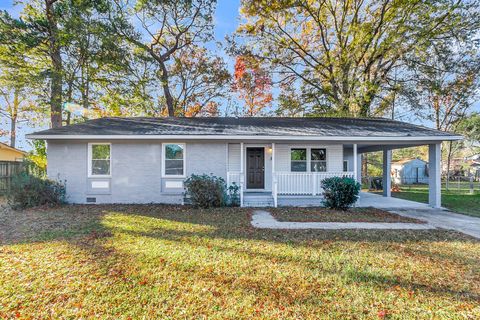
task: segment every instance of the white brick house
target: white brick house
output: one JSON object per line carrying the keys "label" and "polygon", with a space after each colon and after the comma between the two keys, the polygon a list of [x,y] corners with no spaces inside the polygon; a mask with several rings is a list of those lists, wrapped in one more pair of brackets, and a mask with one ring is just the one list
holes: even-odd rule
{"label": "white brick house", "polygon": [[[319,205],[321,194],[320,182],[323,178],[334,176],[347,176],[360,179],[360,157],[363,152],[384,151],[384,173],[390,173],[391,150],[420,145],[429,145],[430,157],[429,162],[430,206],[440,207],[440,145],[442,141],[462,139],[456,135],[406,123],[384,119],[328,118],[228,118],[102,118],[60,128],[46,130],[29,135],[30,139],[45,139],[48,143],[48,177],[55,179],[67,180],[67,199],[73,203],[183,203],[183,181],[191,174],[212,174],[224,178],[228,184],[237,183],[241,189],[241,202],[243,206]],[[390,174],[385,174],[385,196],[390,196]]]}

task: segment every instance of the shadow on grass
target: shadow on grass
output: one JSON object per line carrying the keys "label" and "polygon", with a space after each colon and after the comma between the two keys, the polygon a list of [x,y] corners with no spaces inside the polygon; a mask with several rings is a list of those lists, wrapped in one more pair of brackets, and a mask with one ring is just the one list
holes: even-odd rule
{"label": "shadow on grass", "polygon": [[[159,219],[208,227],[214,231],[205,234],[196,234],[201,237],[231,239],[262,240],[284,243],[296,243],[308,241],[348,241],[394,243],[400,243],[410,241],[460,241],[477,242],[475,238],[457,232],[441,230],[305,230],[278,230],[253,228],[250,222],[252,209],[237,208],[196,209],[186,206],[156,205],[69,205],[53,208],[38,208],[21,211],[12,211],[0,215],[0,245],[76,238],[94,233],[98,234],[109,233],[112,226],[105,226],[105,216],[113,214]],[[172,234],[180,234],[176,229]]]}
{"label": "shadow on grass", "polygon": [[[265,230],[253,228],[250,223],[251,209],[229,208],[201,210],[183,206],[143,205],[88,206],[74,205],[49,209],[12,212],[2,216],[1,227],[9,229],[0,235],[0,244],[5,245],[47,241],[65,240],[80,249],[88,255],[87,263],[97,266],[102,272],[104,277],[120,282],[131,281],[134,285],[142,282],[142,266],[139,257],[142,253],[123,246],[129,242],[121,242],[125,237],[129,238],[135,248],[140,248],[139,239],[144,238],[161,241],[149,245],[158,246],[165,241],[177,243],[177,247],[191,246],[184,254],[195,254],[201,249],[209,251],[213,245],[214,250],[234,255],[237,260],[247,256],[267,264],[279,263],[305,270],[319,270],[322,274],[339,276],[349,283],[359,283],[368,287],[384,289],[398,285],[408,290],[418,290],[440,295],[449,295],[465,301],[478,301],[480,297],[476,292],[453,289],[455,283],[436,285],[370,272],[361,268],[354,270],[331,264],[319,265],[318,259],[307,254],[309,249],[331,250],[341,256],[344,243],[347,250],[360,249],[362,245],[372,245],[370,249],[379,254],[405,254],[400,251],[404,244],[419,242],[421,247],[428,246],[425,242],[465,242],[478,243],[475,239],[458,233],[440,230],[344,230],[340,231],[308,230]],[[286,289],[286,284],[280,285],[274,282],[260,281],[249,278],[238,284],[239,270],[232,268],[206,272],[188,263],[188,256],[177,261],[175,266],[169,266],[189,281],[203,280],[238,288],[246,294],[253,292],[266,292],[280,300],[295,303],[308,303],[323,293],[315,283],[309,284],[307,290],[294,294]],[[449,260],[474,266],[477,261],[462,261],[460,256],[444,254],[437,256],[420,248],[407,256],[418,255],[430,260]],[[284,252],[285,247],[300,251],[292,256]],[[156,257],[155,264],[170,263]],[[112,245],[113,240],[119,240],[118,244]],[[357,241],[360,246],[351,245]]]}

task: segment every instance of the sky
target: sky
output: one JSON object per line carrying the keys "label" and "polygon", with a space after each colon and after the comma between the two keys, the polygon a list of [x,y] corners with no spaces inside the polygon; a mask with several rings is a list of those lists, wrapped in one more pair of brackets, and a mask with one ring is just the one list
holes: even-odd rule
{"label": "sky", "polygon": [[[240,0],[218,0],[215,16],[215,40],[219,42],[223,41],[226,36],[232,34],[236,29],[239,23],[239,12]],[[19,125],[19,131],[17,135],[17,146],[22,149],[27,150],[32,149],[24,135],[45,128],[33,128],[21,123]],[[7,10],[11,15],[16,16],[20,13],[21,7],[12,5],[14,1],[8,0],[0,0],[0,10]],[[400,116],[398,120],[411,121],[428,126],[432,125],[427,122],[412,118],[409,112],[401,112],[396,116]],[[233,69],[233,60],[223,53],[219,53],[227,60],[228,65],[231,70]],[[6,119],[1,119],[0,124],[0,128],[4,129],[8,129],[9,125],[6,121]],[[476,112],[480,111],[480,102],[475,104],[474,109]],[[8,142],[8,137],[0,137],[0,142]],[[211,49],[215,49],[215,46],[211,45]]]}

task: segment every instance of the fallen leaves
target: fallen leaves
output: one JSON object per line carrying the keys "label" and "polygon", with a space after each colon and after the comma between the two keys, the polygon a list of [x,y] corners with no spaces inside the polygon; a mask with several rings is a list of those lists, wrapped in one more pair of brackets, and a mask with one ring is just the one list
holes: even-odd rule
{"label": "fallen leaves", "polygon": [[478,301],[480,294],[480,243],[460,234],[439,230],[424,232],[407,231],[397,232],[373,231],[311,231],[258,230],[250,227],[249,210],[236,208],[202,210],[173,206],[123,206],[68,206],[39,212],[31,211],[9,224],[13,230],[0,247],[0,318],[66,318],[218,318],[227,319],[250,318],[275,319],[323,318],[327,315],[332,318],[454,318],[458,316],[476,318],[480,316]]}

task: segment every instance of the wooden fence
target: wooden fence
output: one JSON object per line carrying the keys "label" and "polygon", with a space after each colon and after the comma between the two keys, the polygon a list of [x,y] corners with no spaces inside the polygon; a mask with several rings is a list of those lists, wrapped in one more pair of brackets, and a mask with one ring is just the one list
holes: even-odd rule
{"label": "wooden fence", "polygon": [[5,193],[9,190],[11,183],[12,177],[19,172],[24,169],[23,163],[19,162],[14,162],[0,161],[0,195]]}

